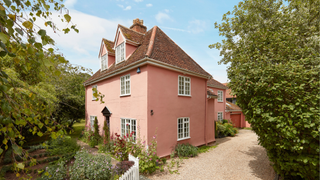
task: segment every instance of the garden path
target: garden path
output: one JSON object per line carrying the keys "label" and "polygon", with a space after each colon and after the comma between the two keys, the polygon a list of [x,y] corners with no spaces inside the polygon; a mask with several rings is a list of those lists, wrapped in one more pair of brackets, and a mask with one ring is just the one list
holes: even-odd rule
{"label": "garden path", "polygon": [[147,177],[152,180],[174,180],[172,179],[179,180],[181,179],[186,180],[196,180],[194,179],[204,180],[273,180],[275,176],[274,171],[268,159],[266,151],[262,146],[258,145],[257,136],[252,130],[240,129],[238,134],[234,137],[228,137],[217,139],[217,143],[212,143],[211,145],[218,145],[218,148],[210,149],[209,152],[203,153],[194,158],[184,159],[183,163],[179,169],[179,174],[172,174],[168,173],[160,174],[155,174]]}

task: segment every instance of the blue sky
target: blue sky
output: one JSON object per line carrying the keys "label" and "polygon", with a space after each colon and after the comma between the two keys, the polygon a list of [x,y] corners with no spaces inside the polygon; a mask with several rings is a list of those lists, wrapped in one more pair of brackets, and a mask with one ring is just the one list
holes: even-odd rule
{"label": "blue sky", "polygon": [[[143,19],[148,30],[156,25],[160,28],[187,53],[199,64],[217,80],[221,82],[227,82],[227,75],[226,71],[227,65],[218,65],[218,62],[221,58],[218,50],[208,48],[208,45],[221,41],[224,38],[220,36],[218,30],[213,27],[215,22],[220,23],[224,12],[232,11],[234,6],[238,4],[239,0],[230,0],[226,1],[210,0],[189,1],[175,0],[170,1],[166,0],[157,1],[153,0],[107,0],[101,1],[95,0],[91,1],[85,0],[68,0],[64,2],[72,18],[72,23],[77,25],[80,33],[71,32],[65,36],[62,32],[57,34],[49,33],[55,40],[60,52],[73,64],[80,65],[91,69],[94,73],[100,68],[98,54],[102,37],[113,41],[118,23],[128,27],[132,26],[132,20],[136,18]],[[67,25],[58,23],[58,27],[62,29]],[[54,16],[52,20],[56,20]]]}

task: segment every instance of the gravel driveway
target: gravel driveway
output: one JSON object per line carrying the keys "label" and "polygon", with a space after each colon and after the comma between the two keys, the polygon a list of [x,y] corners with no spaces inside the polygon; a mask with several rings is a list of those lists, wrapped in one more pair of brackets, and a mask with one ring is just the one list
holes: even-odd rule
{"label": "gravel driveway", "polygon": [[194,158],[185,159],[184,162],[179,169],[179,174],[172,174],[168,173],[160,175],[156,174],[152,176],[148,176],[149,179],[154,180],[166,180],[173,179],[194,180],[196,179],[203,180],[253,180],[257,179],[261,180],[273,180],[275,176],[274,171],[270,165],[265,149],[258,144],[257,136],[252,130],[241,129],[235,137],[229,137],[217,139],[218,147],[209,151],[209,152],[200,154]]}

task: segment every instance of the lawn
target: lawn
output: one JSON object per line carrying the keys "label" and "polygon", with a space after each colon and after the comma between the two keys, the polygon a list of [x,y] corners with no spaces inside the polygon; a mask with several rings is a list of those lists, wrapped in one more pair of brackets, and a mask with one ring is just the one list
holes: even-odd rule
{"label": "lawn", "polygon": [[84,130],[85,126],[85,119],[84,119],[79,122],[81,123],[76,123],[73,125],[73,129],[74,131],[70,134],[71,138],[75,138],[75,139],[79,138],[80,135],[83,130]]}

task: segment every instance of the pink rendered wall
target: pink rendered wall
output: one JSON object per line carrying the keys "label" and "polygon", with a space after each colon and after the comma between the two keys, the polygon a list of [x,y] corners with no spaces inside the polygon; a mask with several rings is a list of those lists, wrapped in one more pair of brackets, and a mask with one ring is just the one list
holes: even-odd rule
{"label": "pink rendered wall", "polygon": [[225,115],[225,119],[226,119],[230,120],[231,118],[231,113],[230,112],[226,112]]}
{"label": "pink rendered wall", "polygon": [[128,59],[137,48],[137,47],[134,46],[129,44],[126,44],[126,49],[125,47],[126,51],[126,59]]}
{"label": "pink rendered wall", "polygon": [[208,100],[207,109],[207,124],[206,128],[208,129],[206,129],[207,135],[207,141],[208,143],[211,142],[215,141],[215,131],[214,124],[215,118],[214,109],[215,101],[217,101],[217,99],[208,99],[207,102]]}
{"label": "pink rendered wall", "polygon": [[[108,107],[112,114],[110,117],[110,133],[112,134],[116,133],[120,134],[120,118],[132,118],[137,120],[137,130],[140,125],[140,133],[142,137],[147,137],[147,111],[146,113],[147,105],[147,75],[146,66],[142,66],[144,67],[140,67],[141,73],[137,74],[135,69],[119,75],[115,76],[103,81],[96,83],[98,91],[105,95],[104,99],[103,99],[105,103],[102,104],[98,101],[92,101],[92,85],[86,87],[86,98],[85,100],[86,104],[85,108],[86,112],[86,125],[89,125],[90,121],[90,115],[97,116],[99,122],[100,128],[100,133],[102,134],[103,125],[105,118],[101,112],[106,105]],[[120,96],[120,77],[129,74],[130,74],[131,86],[131,95],[127,96]]]}
{"label": "pink rendered wall", "polygon": [[[191,78],[191,97],[178,96],[178,75],[183,75],[183,74],[174,71],[168,70],[154,66],[148,65],[147,69],[148,71],[148,107],[147,111],[148,121],[148,143],[156,132],[157,134],[157,144],[158,142],[157,154],[161,157],[169,155],[177,143],[189,143],[198,146],[205,143],[204,138],[205,105],[207,100],[206,97],[206,79],[204,79],[188,75],[184,75]],[[190,117],[190,139],[179,141],[177,139],[177,119],[180,117]],[[155,113],[151,115],[151,110]]]}
{"label": "pink rendered wall", "polygon": [[108,55],[108,69],[114,62],[115,64],[115,56]]}
{"label": "pink rendered wall", "polygon": [[107,53],[106,48],[104,43],[103,43],[100,50],[100,56],[98,57],[101,57]]}
{"label": "pink rendered wall", "polygon": [[[223,119],[227,119],[225,118],[229,116],[225,114],[227,113],[225,111],[226,105],[226,91],[225,89],[221,89],[210,87],[208,85],[208,88],[213,90],[214,94],[218,95],[218,90],[223,91],[223,102],[218,102],[218,99],[215,99],[214,102],[214,120],[218,120],[218,112],[222,112],[223,114]],[[229,118],[230,120],[230,115]]]}
{"label": "pink rendered wall", "polygon": [[117,46],[123,42],[124,42],[123,36],[121,32],[118,34],[118,38],[116,46]]}

